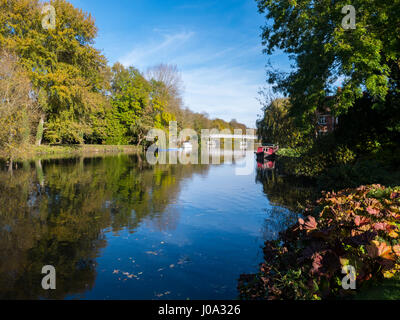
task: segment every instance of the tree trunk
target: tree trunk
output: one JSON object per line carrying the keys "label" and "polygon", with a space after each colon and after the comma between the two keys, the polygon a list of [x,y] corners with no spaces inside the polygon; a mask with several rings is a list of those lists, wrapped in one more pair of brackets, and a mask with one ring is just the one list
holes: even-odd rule
{"label": "tree trunk", "polygon": [[35,164],[37,176],[37,178],[41,187],[44,187],[44,175],[42,166],[40,158],[39,160],[36,160]]}
{"label": "tree trunk", "polygon": [[138,160],[138,165],[140,170],[144,169],[143,168],[143,161],[141,157],[140,152],[138,152],[136,153]]}
{"label": "tree trunk", "polygon": [[12,174],[13,172],[13,159],[11,158],[10,157],[9,162],[8,172]]}
{"label": "tree trunk", "polygon": [[138,148],[140,146],[142,141],[143,141],[143,138],[142,137],[138,137],[138,141],[137,146]]}
{"label": "tree trunk", "polygon": [[41,116],[38,126],[37,130],[36,141],[36,145],[39,146],[41,145],[43,136],[44,126],[44,116]]}

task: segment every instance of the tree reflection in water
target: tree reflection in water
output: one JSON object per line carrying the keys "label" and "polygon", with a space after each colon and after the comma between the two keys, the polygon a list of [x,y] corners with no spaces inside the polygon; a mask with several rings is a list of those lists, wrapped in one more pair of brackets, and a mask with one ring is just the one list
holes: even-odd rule
{"label": "tree reflection in water", "polygon": [[[313,200],[317,196],[316,189],[311,182],[281,174],[279,170],[279,160],[266,161],[264,162],[257,162],[256,183],[263,185],[263,191],[273,206],[269,211],[268,218],[264,221],[263,230],[265,240],[270,240],[275,239],[278,235],[278,230],[285,230],[296,222],[301,212],[305,209],[309,202]],[[298,215],[292,214],[297,212]]]}
{"label": "tree reflection in water", "polygon": [[[131,233],[145,220],[153,224],[160,230],[170,230],[174,228],[179,218],[177,210],[166,210],[168,204],[175,201],[180,190],[180,181],[195,174],[206,174],[209,166],[197,165],[164,165],[150,166],[137,155],[119,155],[119,156],[88,158],[83,157],[77,158],[28,162],[19,165],[19,169],[8,172],[8,167],[0,172],[0,299],[33,299],[44,298],[61,299],[70,294],[83,293],[93,287],[96,277],[96,259],[106,244],[104,232],[109,229],[116,233],[126,227]],[[57,273],[57,290],[44,291],[41,287],[43,265],[55,265]]]}

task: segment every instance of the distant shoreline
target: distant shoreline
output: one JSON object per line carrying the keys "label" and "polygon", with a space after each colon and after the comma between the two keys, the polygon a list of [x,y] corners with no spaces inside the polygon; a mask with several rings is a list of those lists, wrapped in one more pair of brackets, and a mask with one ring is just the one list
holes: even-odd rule
{"label": "distant shoreline", "polygon": [[[123,153],[135,153],[143,151],[142,147],[138,147],[133,145],[43,145],[41,146],[31,146],[23,150],[18,151],[13,158],[13,161],[25,160],[29,160],[39,158],[47,158],[67,156],[82,155],[110,154]],[[8,157],[5,155],[0,153],[0,159],[7,160]]]}

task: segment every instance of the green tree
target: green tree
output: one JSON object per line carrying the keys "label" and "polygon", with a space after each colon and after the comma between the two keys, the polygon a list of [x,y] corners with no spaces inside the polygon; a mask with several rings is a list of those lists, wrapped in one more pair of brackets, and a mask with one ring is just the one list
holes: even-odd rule
{"label": "green tree", "polygon": [[166,77],[158,77],[148,80],[136,69],[132,67],[125,68],[121,63],[116,63],[112,69],[113,74],[111,88],[112,86],[112,102],[113,108],[111,113],[108,118],[109,127],[115,132],[115,128],[118,128],[119,135],[124,136],[126,141],[130,143],[142,144],[148,131],[153,128],[157,128],[167,130],[170,121],[176,120],[176,116],[172,113],[174,109],[170,106],[175,102],[176,89]]}
{"label": "green tree", "polygon": [[259,101],[263,104],[263,114],[261,118],[257,120],[257,132],[259,137],[263,143],[276,143],[283,147],[288,147],[293,148],[301,146],[304,142],[305,138],[303,132],[296,127],[294,118],[289,115],[290,101],[288,98],[281,98],[271,99],[263,92],[262,92],[264,100]]}
{"label": "green tree", "polygon": [[398,22],[400,11],[400,0],[387,1],[377,0],[354,0],[351,4],[356,8],[356,29],[343,30],[342,19],[346,16],[341,13],[343,7],[349,3],[343,0],[334,1],[326,0],[317,1],[307,0],[257,0],[259,11],[266,16],[267,22],[263,29],[262,37],[266,53],[270,55],[278,49],[288,54],[293,61],[293,70],[287,74],[269,68],[268,81],[274,84],[276,90],[290,97],[292,105],[290,112],[305,129],[312,130],[315,111],[326,104],[326,96],[336,94],[334,83],[339,80],[343,80],[343,88],[331,102],[331,110],[337,115],[346,113],[365,92],[372,97],[374,102],[370,107],[374,108],[387,115],[386,129],[392,133],[392,139],[399,140],[400,124],[400,49],[400,26]]}
{"label": "green tree", "polygon": [[132,67],[125,68],[121,64],[117,63],[112,68],[113,73],[112,84],[113,96],[112,94],[113,116],[118,120],[122,127],[129,143],[135,142],[139,145],[142,141],[145,133],[154,125],[153,112],[151,101],[151,85],[138,70]]}

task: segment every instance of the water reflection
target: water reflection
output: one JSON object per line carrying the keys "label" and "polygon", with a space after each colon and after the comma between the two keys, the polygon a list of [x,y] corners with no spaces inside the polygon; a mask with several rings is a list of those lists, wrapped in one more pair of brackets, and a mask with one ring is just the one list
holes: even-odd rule
{"label": "water reflection", "polygon": [[[0,173],[0,299],[74,298],[101,299],[109,298],[120,299],[232,299],[237,297],[236,282],[240,274],[255,271],[262,260],[262,247],[264,240],[273,238],[297,216],[291,212],[296,211],[309,190],[280,175],[278,162],[262,164],[251,176],[235,176],[235,166],[247,156],[254,158],[254,153],[242,151],[232,155],[232,164],[223,164],[230,156],[221,152],[209,155],[209,162],[213,163],[212,156],[219,156],[221,165],[148,165],[144,155],[126,155],[45,160],[20,163],[10,173],[6,165]],[[45,291],[41,287],[43,265],[55,265],[57,272],[57,290]]]}
{"label": "water reflection", "polygon": [[244,161],[249,153],[244,149],[234,150],[230,149],[210,148],[211,147],[203,149],[194,148],[186,149],[159,149],[157,148],[148,150],[149,154],[146,154],[146,157],[149,157],[150,162],[156,163],[183,164],[233,164]]}
{"label": "water reflection", "polygon": [[[209,168],[202,166],[149,166],[138,156],[121,156],[115,157],[67,159],[42,161],[38,160],[34,163],[23,163],[22,167],[10,173],[5,171],[0,172],[0,299],[64,298],[67,294],[84,292],[92,287],[96,276],[96,264],[95,259],[105,245],[104,230],[109,227],[115,233],[125,228],[133,233],[143,219],[148,218],[161,231],[174,229],[179,218],[176,211],[165,210],[166,206],[175,200],[180,187],[179,181],[194,174],[205,174]],[[57,266],[57,291],[45,291],[41,289],[41,268],[48,264]]]}
{"label": "water reflection", "polygon": [[275,159],[266,159],[263,161],[257,161],[256,183],[262,184],[264,193],[266,194],[270,202],[288,209],[294,212],[299,212],[304,210],[310,201],[312,201],[316,196],[315,186],[309,181],[291,176],[287,176],[280,171],[279,164],[279,160]]}

